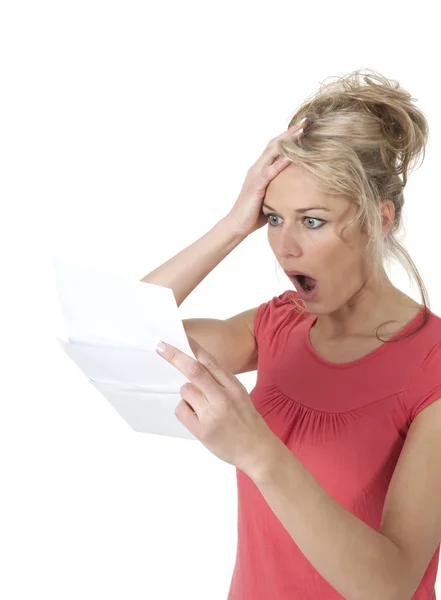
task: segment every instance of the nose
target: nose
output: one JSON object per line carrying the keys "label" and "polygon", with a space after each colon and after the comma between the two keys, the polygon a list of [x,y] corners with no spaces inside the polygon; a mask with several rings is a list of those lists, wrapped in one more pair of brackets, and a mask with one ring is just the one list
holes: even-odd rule
{"label": "nose", "polygon": [[277,255],[284,258],[293,256],[298,257],[302,255],[303,251],[300,243],[297,237],[292,230],[285,229],[284,231],[277,232],[277,234],[273,240],[273,249],[276,254]]}

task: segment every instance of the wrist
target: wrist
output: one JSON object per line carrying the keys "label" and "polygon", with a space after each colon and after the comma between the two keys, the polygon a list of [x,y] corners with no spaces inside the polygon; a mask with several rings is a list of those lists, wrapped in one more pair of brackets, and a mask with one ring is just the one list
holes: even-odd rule
{"label": "wrist", "polygon": [[227,215],[221,219],[218,224],[222,228],[228,230],[233,237],[239,241],[243,241],[251,233],[245,231],[238,226],[236,221],[234,217],[229,217],[231,216]]}
{"label": "wrist", "polygon": [[270,481],[275,469],[282,459],[284,455],[288,450],[286,446],[268,427],[265,422],[265,425],[262,424],[262,429],[255,442],[253,449],[239,467],[258,485]]}

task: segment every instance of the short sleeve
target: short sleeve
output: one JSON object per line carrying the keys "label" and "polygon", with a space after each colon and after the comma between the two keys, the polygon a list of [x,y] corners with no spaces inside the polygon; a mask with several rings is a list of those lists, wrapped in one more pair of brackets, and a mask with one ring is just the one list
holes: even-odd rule
{"label": "short sleeve", "polygon": [[294,311],[298,313],[300,309],[296,307],[296,303],[302,307],[302,303],[297,292],[293,290],[286,290],[286,291],[259,306],[255,316],[254,325],[254,334],[258,345],[266,338],[268,334],[278,329]]}
{"label": "short sleeve", "polygon": [[414,375],[407,391],[406,401],[411,420],[413,420],[423,409],[436,400],[441,398],[441,342],[435,345],[420,365]]}

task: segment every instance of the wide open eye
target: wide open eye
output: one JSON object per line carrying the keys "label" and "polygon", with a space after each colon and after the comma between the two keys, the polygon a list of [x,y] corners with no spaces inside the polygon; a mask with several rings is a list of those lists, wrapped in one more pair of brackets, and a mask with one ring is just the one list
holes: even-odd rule
{"label": "wide open eye", "polygon": [[269,219],[271,218],[269,217],[275,217],[277,219],[279,218],[278,215],[272,214],[267,214],[269,215],[265,215],[268,219],[268,224],[272,227],[276,227],[277,225],[278,224],[271,223]]}
{"label": "wide open eye", "polygon": [[[304,216],[302,220],[304,222],[306,218],[310,221],[313,221],[318,222],[318,226],[311,227],[307,226],[306,228],[312,230],[321,228],[326,222],[325,220],[317,218]],[[270,218],[273,217],[277,219],[281,218],[279,216],[273,213],[268,214],[262,213],[267,217],[268,221],[268,224],[272,227],[276,227],[280,224],[279,223],[275,223],[270,221]]]}
{"label": "wide open eye", "polygon": [[325,221],[322,219],[310,217],[304,217],[304,218],[309,220],[310,221],[317,221],[321,223],[318,226],[314,227],[306,227],[309,229],[318,229],[327,221]]}

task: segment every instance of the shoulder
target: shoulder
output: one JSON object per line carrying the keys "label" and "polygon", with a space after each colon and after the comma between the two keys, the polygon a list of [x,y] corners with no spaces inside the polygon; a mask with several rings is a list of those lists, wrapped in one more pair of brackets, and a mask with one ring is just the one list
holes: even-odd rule
{"label": "shoulder", "polygon": [[410,375],[410,380],[406,390],[405,400],[406,406],[410,419],[413,420],[423,409],[436,400],[441,397],[441,337],[439,341],[426,350],[423,357],[415,366]]}
{"label": "shoulder", "polygon": [[295,290],[287,290],[279,295],[274,296],[269,300],[261,304],[258,308],[255,316],[254,327],[254,332],[257,342],[262,340],[271,332],[278,329],[288,318],[303,319],[309,314],[306,309],[304,304]]}

